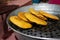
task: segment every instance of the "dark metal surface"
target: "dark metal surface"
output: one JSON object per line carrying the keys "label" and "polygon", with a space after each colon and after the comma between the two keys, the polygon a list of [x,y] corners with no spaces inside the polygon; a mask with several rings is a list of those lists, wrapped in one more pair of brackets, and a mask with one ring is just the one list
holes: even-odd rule
{"label": "dark metal surface", "polygon": [[[50,40],[48,39],[56,40],[60,40],[60,25],[59,27],[60,21],[57,21],[56,23],[54,22],[46,27],[40,27],[42,26],[34,27],[32,28],[27,30],[23,30],[19,28],[15,25],[11,23],[8,19],[10,16],[17,15],[19,11],[20,12],[23,11],[21,12],[26,11],[28,11],[30,7],[31,9],[31,7],[37,10],[41,10],[40,9],[48,12],[55,15],[60,16],[60,6],[58,5],[46,4],[39,4],[37,5],[32,5],[23,7],[18,9],[14,11],[9,15],[7,19],[7,23],[11,28],[13,30],[18,33],[28,37],[40,39],[46,39]],[[57,22],[59,24],[56,26]],[[51,24],[52,26],[50,26]],[[35,26],[36,26],[36,25],[35,24]],[[53,26],[53,25],[54,25],[55,26]]]}

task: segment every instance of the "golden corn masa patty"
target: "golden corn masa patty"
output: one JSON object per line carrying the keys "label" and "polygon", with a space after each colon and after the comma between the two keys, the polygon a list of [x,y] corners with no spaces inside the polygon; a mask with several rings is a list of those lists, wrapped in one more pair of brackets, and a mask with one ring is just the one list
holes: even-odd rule
{"label": "golden corn masa patty", "polygon": [[20,19],[16,16],[11,16],[9,19],[11,22],[21,28],[26,29],[31,28],[33,26],[31,24],[24,21]]}
{"label": "golden corn masa patty", "polygon": [[25,21],[28,21],[24,15],[25,12],[19,12],[18,15],[18,17]]}
{"label": "golden corn masa patty", "polygon": [[47,20],[47,18],[40,14],[39,11],[34,10],[36,9],[30,8],[29,10],[31,13],[44,20]]}
{"label": "golden corn masa patty", "polygon": [[47,25],[47,22],[36,17],[30,13],[28,12],[26,12],[25,15],[26,18],[32,22],[34,22],[41,25]]}
{"label": "golden corn masa patty", "polygon": [[53,19],[58,20],[60,19],[56,16],[48,13],[44,11],[40,10],[40,14],[41,14],[47,17]]}

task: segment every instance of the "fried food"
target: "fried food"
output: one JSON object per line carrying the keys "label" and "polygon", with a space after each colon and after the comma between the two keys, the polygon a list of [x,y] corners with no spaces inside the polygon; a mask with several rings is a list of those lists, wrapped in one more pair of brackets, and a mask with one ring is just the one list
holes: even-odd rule
{"label": "fried food", "polygon": [[11,22],[21,28],[26,29],[33,27],[32,26],[31,24],[20,19],[18,18],[20,17],[15,16],[11,16],[9,19]]}
{"label": "fried food", "polygon": [[26,18],[32,22],[34,22],[41,25],[47,25],[47,22],[38,18],[30,13],[28,12],[26,12],[25,15]]}
{"label": "fried food", "polygon": [[60,19],[56,16],[48,13],[44,11],[40,10],[40,14],[41,14],[47,17],[55,20],[59,20]]}
{"label": "fried food", "polygon": [[36,9],[30,8],[29,10],[31,13],[44,20],[47,20],[47,18],[40,14],[39,11],[34,10]]}
{"label": "fried food", "polygon": [[25,12],[19,12],[18,15],[18,17],[25,21],[28,21],[24,15]]}

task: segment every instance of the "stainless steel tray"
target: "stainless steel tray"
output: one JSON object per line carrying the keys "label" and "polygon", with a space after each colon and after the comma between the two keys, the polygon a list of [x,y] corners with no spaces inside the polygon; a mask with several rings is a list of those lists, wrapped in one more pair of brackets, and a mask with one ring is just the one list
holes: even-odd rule
{"label": "stainless steel tray", "polygon": [[47,37],[49,38],[43,37],[35,36],[24,34],[24,33],[19,31],[20,29],[15,30],[17,29],[15,29],[10,25],[8,20],[10,16],[17,15],[19,11],[20,12],[23,11],[21,12],[26,11],[30,10],[29,9],[29,8],[33,8],[37,10],[41,10],[40,9],[50,13],[56,15],[60,15],[60,6],[59,5],[51,4],[46,4],[42,3],[42,4],[31,5],[22,7],[17,9],[10,13],[8,17],[7,18],[7,22],[8,26],[10,26],[12,30],[22,35],[29,37],[40,39],[48,39],[55,40],[53,39],[58,40],[60,40],[60,38],[53,38]]}

